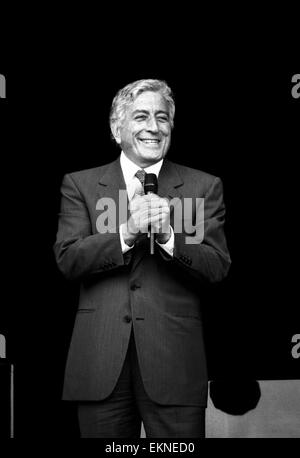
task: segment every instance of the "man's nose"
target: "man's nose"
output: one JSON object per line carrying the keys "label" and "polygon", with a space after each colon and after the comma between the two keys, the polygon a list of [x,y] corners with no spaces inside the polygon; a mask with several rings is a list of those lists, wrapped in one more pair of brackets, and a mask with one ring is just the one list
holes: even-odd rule
{"label": "man's nose", "polygon": [[147,130],[151,131],[152,132],[158,132],[159,128],[158,130],[158,125],[157,121],[155,117],[151,117],[148,121],[147,126]]}

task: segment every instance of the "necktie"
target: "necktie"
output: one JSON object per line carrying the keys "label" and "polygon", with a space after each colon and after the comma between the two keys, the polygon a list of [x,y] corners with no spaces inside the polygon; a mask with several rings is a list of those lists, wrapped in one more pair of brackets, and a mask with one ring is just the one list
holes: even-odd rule
{"label": "necktie", "polygon": [[142,195],[144,195],[144,185],[146,172],[142,169],[141,169],[137,171],[135,175],[137,177],[141,184],[141,186],[140,186],[135,190],[135,194]]}
{"label": "necktie", "polygon": [[138,178],[144,188],[144,184],[146,172],[142,169],[141,169],[137,171],[135,175]]}

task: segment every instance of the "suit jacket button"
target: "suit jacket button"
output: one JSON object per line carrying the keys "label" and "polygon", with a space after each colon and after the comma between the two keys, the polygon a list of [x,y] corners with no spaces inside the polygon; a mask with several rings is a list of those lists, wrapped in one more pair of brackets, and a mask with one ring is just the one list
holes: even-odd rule
{"label": "suit jacket button", "polygon": [[127,323],[130,323],[132,319],[131,318],[129,315],[125,315],[124,317],[124,321]]}

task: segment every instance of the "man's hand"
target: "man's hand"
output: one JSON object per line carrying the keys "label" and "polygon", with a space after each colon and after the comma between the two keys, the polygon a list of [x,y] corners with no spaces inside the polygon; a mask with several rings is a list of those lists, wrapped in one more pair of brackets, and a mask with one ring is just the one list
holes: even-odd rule
{"label": "man's hand", "polygon": [[169,240],[171,236],[170,223],[170,214],[169,203],[168,199],[159,197],[160,196],[153,194],[146,196],[150,198],[151,206],[151,215],[150,220],[151,228],[152,232],[157,233],[156,238],[157,242],[161,244],[165,244]]}
{"label": "man's hand", "polygon": [[130,203],[130,209],[131,215],[127,222],[127,228],[126,224],[122,226],[123,238],[126,244],[130,246],[134,244],[135,241],[140,235],[148,232],[149,225],[151,225],[151,231],[157,234],[157,241],[160,243],[166,243],[169,239],[171,235],[169,221],[169,203],[167,199],[162,198],[155,194],[142,195],[138,195],[133,198]]}

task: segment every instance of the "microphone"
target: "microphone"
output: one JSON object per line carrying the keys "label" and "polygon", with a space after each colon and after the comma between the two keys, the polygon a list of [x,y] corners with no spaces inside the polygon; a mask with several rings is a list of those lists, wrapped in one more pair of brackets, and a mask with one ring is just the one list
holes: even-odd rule
{"label": "microphone", "polygon": [[[158,182],[157,177],[156,175],[152,173],[145,174],[144,189],[145,194],[153,194],[151,193],[157,194],[158,188]],[[152,233],[151,228],[151,224],[150,227],[148,235],[149,233],[150,235],[150,254],[154,254],[154,233]]]}

